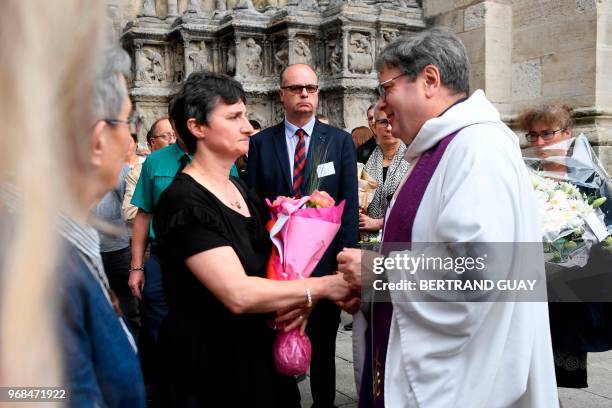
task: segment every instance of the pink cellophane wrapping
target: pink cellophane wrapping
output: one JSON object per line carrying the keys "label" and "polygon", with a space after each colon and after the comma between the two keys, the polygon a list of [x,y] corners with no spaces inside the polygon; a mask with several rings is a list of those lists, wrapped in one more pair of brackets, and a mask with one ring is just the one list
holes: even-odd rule
{"label": "pink cellophane wrapping", "polygon": [[[274,245],[267,269],[267,278],[277,280],[291,280],[308,278],[333,240],[340,227],[345,201],[341,202],[338,206],[326,208],[307,208],[302,206],[310,197],[304,197],[299,200],[287,200],[278,205],[273,205],[266,199],[273,220],[267,225]],[[289,332],[279,331],[274,344],[274,355],[276,367],[279,372],[286,375],[296,375],[305,373],[309,368],[311,356],[311,343],[306,335],[302,336],[297,328]]]}
{"label": "pink cellophane wrapping", "polygon": [[285,375],[299,375],[305,373],[309,368],[311,357],[311,343],[308,336],[300,334],[298,328],[287,332],[280,331],[277,335],[274,344],[274,353],[275,365],[278,372]]}

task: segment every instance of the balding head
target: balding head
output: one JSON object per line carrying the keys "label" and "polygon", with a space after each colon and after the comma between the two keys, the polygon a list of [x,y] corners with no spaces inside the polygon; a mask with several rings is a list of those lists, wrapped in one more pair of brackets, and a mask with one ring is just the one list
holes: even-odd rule
{"label": "balding head", "polygon": [[286,117],[289,122],[300,127],[307,123],[315,115],[318,104],[318,79],[317,75],[311,67],[305,64],[293,64],[284,69],[280,76],[281,83],[280,98],[284,108]]}

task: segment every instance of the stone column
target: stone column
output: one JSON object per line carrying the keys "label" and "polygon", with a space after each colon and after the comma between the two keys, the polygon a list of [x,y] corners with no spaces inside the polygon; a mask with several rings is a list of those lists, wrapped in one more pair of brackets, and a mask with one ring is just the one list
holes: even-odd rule
{"label": "stone column", "polygon": [[212,50],[212,58],[213,66],[212,68],[214,72],[221,72],[219,49],[218,41],[216,40],[215,39],[211,48]]}
{"label": "stone column", "polygon": [[240,50],[241,38],[238,34],[235,37],[235,50],[236,60],[235,73],[234,77],[238,78],[242,77],[242,73],[244,60],[244,56],[242,52]]}
{"label": "stone column", "polygon": [[315,57],[313,63],[314,68],[319,71],[320,74],[322,74],[324,70],[324,52],[325,50],[323,46],[323,42],[320,34],[317,34],[315,41],[315,54],[314,52]]}
{"label": "stone column", "polygon": [[271,41],[267,39],[263,41],[263,74],[264,76],[269,75],[273,73],[272,60],[273,59],[272,54],[271,45]]}
{"label": "stone column", "polygon": [[294,63],[294,45],[295,33],[290,31],[289,33],[288,31],[288,38],[287,43],[288,49],[287,64],[288,66]]}
{"label": "stone column", "polygon": [[143,51],[143,40],[135,40],[134,43],[134,78],[134,82],[137,86],[142,80],[140,72],[145,68],[141,66],[142,57],[141,59],[140,55]]}
{"label": "stone column", "polygon": [[141,10],[138,16],[155,17],[156,15],[155,0],[143,0],[143,2]]}
{"label": "stone column", "polygon": [[185,74],[185,78],[186,78],[190,75],[192,71],[192,67],[189,60],[189,53],[190,39],[188,38],[183,38],[184,58]]}
{"label": "stone column", "polygon": [[178,4],[177,0],[167,0],[168,13],[168,16],[173,17],[178,15]]}
{"label": "stone column", "polygon": [[185,13],[196,14],[196,15],[199,14],[200,10],[200,7],[199,0],[188,0],[188,3]]}
{"label": "stone column", "polygon": [[227,73],[227,63],[228,47],[226,46],[222,43],[220,49],[220,72],[223,73]]}
{"label": "stone column", "polygon": [[376,48],[376,32],[371,30],[370,35],[371,52],[372,62],[372,66],[371,73],[375,73],[375,68]]}
{"label": "stone column", "polygon": [[349,42],[349,30],[347,27],[343,27],[342,30],[342,39],[343,43],[342,52],[343,60],[342,65],[343,75],[346,75],[348,72],[348,64]]}

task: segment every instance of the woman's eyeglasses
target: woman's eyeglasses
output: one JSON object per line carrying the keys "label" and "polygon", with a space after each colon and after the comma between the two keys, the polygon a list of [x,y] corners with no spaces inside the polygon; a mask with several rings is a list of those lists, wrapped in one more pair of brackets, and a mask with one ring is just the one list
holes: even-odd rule
{"label": "woman's eyeglasses", "polygon": [[378,125],[386,128],[390,123],[388,119],[384,118],[383,119],[379,119],[374,122]]}
{"label": "woman's eyeglasses", "polygon": [[551,140],[557,133],[565,131],[568,128],[559,128],[561,129],[553,130],[549,130],[541,132],[527,132],[525,135],[526,139],[530,142],[535,142],[538,138],[542,138],[545,141]]}

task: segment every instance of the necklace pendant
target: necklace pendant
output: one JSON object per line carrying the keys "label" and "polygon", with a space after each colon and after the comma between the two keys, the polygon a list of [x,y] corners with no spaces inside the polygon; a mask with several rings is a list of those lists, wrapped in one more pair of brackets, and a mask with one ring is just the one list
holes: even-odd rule
{"label": "necklace pendant", "polygon": [[235,201],[237,202],[233,203],[236,208],[241,209],[241,205],[239,201]]}

